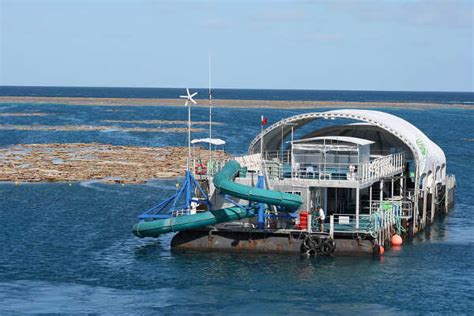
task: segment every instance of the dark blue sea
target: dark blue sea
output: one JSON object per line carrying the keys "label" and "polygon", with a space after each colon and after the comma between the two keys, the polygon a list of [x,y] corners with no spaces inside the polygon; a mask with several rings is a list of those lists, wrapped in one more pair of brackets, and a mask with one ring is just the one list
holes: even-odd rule
{"label": "dark blue sea", "polygon": [[[411,102],[474,105],[474,92],[430,92],[408,91],[376,91],[322,90],[285,90],[263,89],[212,89],[213,98],[222,99],[260,100],[313,101],[371,102],[398,102],[402,103]],[[183,93],[184,88],[148,88],[74,87],[40,87],[18,86],[0,86],[0,96],[60,97],[82,97],[105,98],[175,98]],[[208,90],[201,88],[195,88],[191,90],[199,92],[197,98],[207,98]]]}
{"label": "dark blue sea", "polygon": [[[456,204],[449,215],[437,220],[432,227],[407,243],[398,251],[388,251],[382,259],[364,258],[303,258],[297,255],[260,255],[223,253],[171,252],[169,245],[172,234],[155,239],[141,240],[132,236],[131,229],[138,215],[174,190],[175,180],[154,181],[141,185],[102,184],[97,182],[26,184],[0,183],[0,315],[22,313],[75,314],[230,314],[302,315],[323,314],[472,314],[474,309],[474,141],[474,110],[447,109],[431,110],[384,109],[381,103],[381,109],[399,116],[416,125],[445,150],[449,172],[457,176]],[[83,106],[36,104],[2,104],[0,112],[42,112],[50,115],[24,117],[0,116],[0,124],[103,125],[103,120],[186,119],[186,107]],[[16,144],[65,142],[94,142],[118,145],[140,145],[151,146],[182,145],[186,144],[186,134],[140,133],[114,131],[94,132],[49,132],[12,130],[0,132],[0,147]],[[215,108],[214,119],[225,124],[215,126],[214,132],[229,142],[225,149],[234,154],[246,153],[249,142],[259,131],[259,116],[265,113],[270,123],[306,110],[232,109]],[[306,93],[277,91],[280,99],[306,99]],[[408,100],[389,93],[395,101],[431,101],[432,93]],[[207,108],[194,108],[193,120],[207,120]],[[252,90],[250,99],[265,99],[269,92]],[[456,101],[451,95],[439,95],[447,103]],[[372,92],[365,94],[361,92],[363,100],[373,98]],[[331,99],[341,98],[326,92]],[[58,94],[69,94],[56,88]],[[203,132],[194,137],[208,136]],[[24,94],[36,94],[33,90]]]}

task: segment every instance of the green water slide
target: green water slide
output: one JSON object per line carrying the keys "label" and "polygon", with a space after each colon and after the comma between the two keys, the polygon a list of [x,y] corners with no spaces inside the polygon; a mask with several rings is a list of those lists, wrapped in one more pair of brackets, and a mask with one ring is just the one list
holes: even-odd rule
{"label": "green water slide", "polygon": [[230,208],[208,211],[191,215],[173,217],[148,221],[142,220],[134,226],[132,231],[134,235],[141,238],[146,237],[157,237],[161,234],[205,227],[209,225],[237,220],[254,216],[254,212],[252,210],[248,210],[238,207],[230,207]]}
{"label": "green water slide", "polygon": [[218,188],[220,192],[238,198],[250,201],[268,204],[282,207],[288,211],[296,211],[302,203],[301,197],[293,194],[277,191],[258,188],[237,183],[234,182],[234,179],[237,175],[240,169],[239,163],[233,160],[227,163],[214,177],[213,182],[216,188]]}
{"label": "green water slide", "polygon": [[[132,231],[134,235],[141,238],[146,237],[157,237],[161,234],[205,227],[211,225],[237,220],[254,216],[256,210],[234,206],[232,207],[204,212],[190,215],[149,220],[142,220],[134,226]],[[234,179],[238,174],[241,166],[235,161],[229,161],[214,177],[214,186],[219,189],[220,193],[227,194],[233,197],[250,201],[268,204],[282,207],[288,211],[295,211],[302,203],[300,196],[271,190],[262,189],[235,183]]]}

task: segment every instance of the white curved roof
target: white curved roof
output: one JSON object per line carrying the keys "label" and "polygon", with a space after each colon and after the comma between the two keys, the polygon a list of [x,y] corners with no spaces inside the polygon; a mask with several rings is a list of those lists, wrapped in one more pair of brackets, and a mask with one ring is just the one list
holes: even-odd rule
{"label": "white curved roof", "polygon": [[292,142],[296,143],[323,140],[331,140],[345,142],[363,146],[372,144],[375,142],[368,140],[364,139],[355,137],[341,136],[317,136],[319,137],[314,137],[302,139],[299,139]]}
{"label": "white curved roof", "polygon": [[391,114],[379,111],[369,110],[343,109],[323,112],[311,112],[293,116],[282,120],[268,127],[251,142],[249,149],[250,154],[259,152],[260,148],[260,140],[263,134],[265,148],[268,149],[279,145],[281,142],[282,128],[284,135],[288,135],[291,131],[291,126],[287,123],[293,123],[294,129],[297,129],[312,121],[319,119],[327,119],[334,118],[356,120],[368,123],[379,127],[398,138],[410,148],[415,158],[419,176],[427,174],[431,171],[435,171],[437,167],[441,168],[446,165],[446,159],[443,150],[415,126],[401,118]]}

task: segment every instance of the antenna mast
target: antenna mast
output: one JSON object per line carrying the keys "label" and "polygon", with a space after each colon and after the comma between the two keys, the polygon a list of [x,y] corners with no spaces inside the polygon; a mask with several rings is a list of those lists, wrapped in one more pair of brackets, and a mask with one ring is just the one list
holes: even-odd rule
{"label": "antenna mast", "polygon": [[209,166],[209,170],[212,166],[212,100],[211,79],[211,56],[209,52],[208,59],[208,86],[209,106]]}

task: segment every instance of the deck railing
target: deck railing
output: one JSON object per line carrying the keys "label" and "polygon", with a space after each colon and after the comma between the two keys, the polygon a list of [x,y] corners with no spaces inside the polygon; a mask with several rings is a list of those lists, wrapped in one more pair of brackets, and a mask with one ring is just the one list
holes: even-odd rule
{"label": "deck railing", "polygon": [[[381,202],[384,205],[392,204],[396,205],[399,209],[399,211],[397,215],[403,218],[411,218],[413,215],[413,202],[411,201],[395,201],[385,200]],[[372,201],[372,205],[371,210],[378,211],[381,207],[381,205],[380,201]]]}
{"label": "deck railing", "polygon": [[[288,178],[326,180],[342,180],[357,181],[363,183],[373,182],[383,177],[391,175],[399,172],[403,172],[404,164],[404,157],[403,153],[397,153],[375,159],[371,162],[356,164],[358,163],[314,163],[302,165],[293,165],[281,162],[275,159],[265,160],[265,166],[266,176],[270,179],[280,178],[281,179]],[[219,171],[229,159],[222,159],[220,160],[214,159],[204,165],[197,160],[193,161],[192,165],[194,174],[199,169],[203,175],[212,176]],[[240,176],[245,177],[245,172],[242,172]],[[280,152],[272,152],[277,155]],[[205,172],[200,170],[205,168]],[[242,166],[244,170],[246,166]]]}
{"label": "deck railing", "polygon": [[355,214],[331,214],[329,222],[329,231],[331,235],[335,233],[343,233],[366,234],[370,235],[377,240],[378,243],[382,245],[384,241],[390,238],[393,230],[399,233],[403,231],[402,220],[403,219],[410,214],[412,208],[409,202],[403,206],[404,202],[399,201],[392,203],[388,201],[384,201],[386,204],[381,207],[379,205],[378,209],[370,214],[360,214],[358,222]]}
{"label": "deck railing", "polygon": [[357,179],[363,182],[371,182],[386,176],[399,172],[403,172],[404,164],[404,153],[398,153],[385,156],[381,157],[374,160],[369,163],[361,164],[360,168],[357,174]]}
{"label": "deck railing", "polygon": [[[266,158],[266,171],[270,178],[274,178],[279,177],[280,179],[287,178],[307,179],[330,180],[343,180],[358,181],[364,183],[373,182],[383,177],[391,175],[395,173],[403,172],[404,164],[404,157],[403,153],[392,154],[377,158],[369,162],[363,163],[357,163],[347,162],[339,163],[323,161],[317,162],[294,164],[286,163],[286,159],[281,162],[280,157],[287,157],[284,153],[275,151],[264,154]],[[338,160],[349,160],[354,157],[339,156]]]}
{"label": "deck railing", "polygon": [[199,160],[193,160],[191,165],[193,173],[198,176],[212,176],[222,169],[223,166],[227,163],[229,159],[211,159],[213,160],[206,162],[208,163],[203,163]]}

